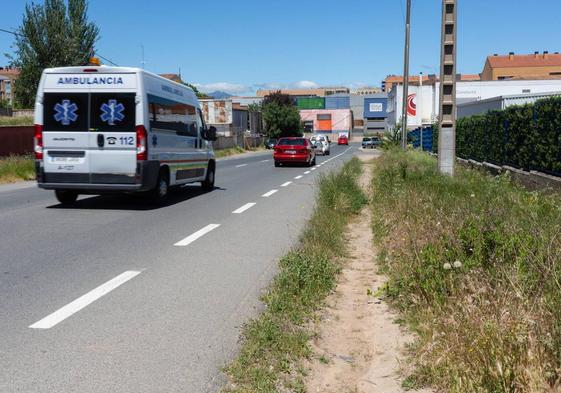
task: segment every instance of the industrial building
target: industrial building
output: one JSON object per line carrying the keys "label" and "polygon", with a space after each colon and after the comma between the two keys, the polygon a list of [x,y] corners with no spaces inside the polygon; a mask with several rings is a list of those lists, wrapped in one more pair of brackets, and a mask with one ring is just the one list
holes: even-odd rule
{"label": "industrial building", "polygon": [[542,53],[536,52],[532,54],[516,55],[513,51],[506,55],[498,55],[488,56],[481,74],[481,79],[485,81],[496,80],[521,79],[561,78],[561,55],[557,52],[550,54],[546,51]]}
{"label": "industrial building", "polygon": [[325,97],[330,95],[339,94],[350,94],[350,89],[346,87],[320,87],[322,88],[298,89],[263,89],[257,90],[256,95],[259,97],[264,97],[271,94],[275,93],[279,91],[283,94],[289,95],[293,98],[296,98],[312,96]]}
{"label": "industrial building", "polygon": [[[561,91],[561,78],[551,80],[513,80],[491,81],[461,81],[456,84],[456,98],[458,105],[468,102],[480,101],[501,96],[510,95],[552,93]],[[410,86],[407,102],[408,128],[414,129],[418,127],[430,125],[438,120],[440,83],[436,81],[434,85]],[[398,84],[388,95],[387,112],[388,128],[394,128],[401,118],[402,108],[403,86]]]}
{"label": "industrial building", "polygon": [[300,110],[300,117],[306,132],[326,134],[335,140],[339,134],[351,135],[353,124],[353,115],[350,109],[306,109]]}
{"label": "industrial building", "polygon": [[522,105],[534,103],[538,100],[556,96],[561,96],[561,91],[557,92],[513,95],[507,95],[476,101],[468,102],[458,105],[457,110],[457,119],[464,117],[481,114],[484,114],[492,110],[503,110],[511,106],[518,105]]}

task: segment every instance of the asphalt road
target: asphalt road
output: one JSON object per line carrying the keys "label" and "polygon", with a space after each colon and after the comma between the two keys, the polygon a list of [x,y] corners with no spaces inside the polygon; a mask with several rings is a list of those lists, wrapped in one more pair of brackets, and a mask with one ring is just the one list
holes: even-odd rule
{"label": "asphalt road", "polygon": [[259,312],[259,295],[274,275],[278,259],[295,244],[302,228],[312,211],[318,175],[333,170],[349,159],[358,148],[332,145],[331,156],[318,157],[315,170],[303,167],[274,167],[270,151],[218,162],[215,190],[205,194],[195,185],[175,191],[166,207],[152,208],[137,196],[82,196],[74,207],[66,208],[58,204],[52,192],[39,189],[32,185],[0,186],[0,392],[81,392],[166,392],[217,392],[225,381],[220,369],[237,353],[240,325]]}

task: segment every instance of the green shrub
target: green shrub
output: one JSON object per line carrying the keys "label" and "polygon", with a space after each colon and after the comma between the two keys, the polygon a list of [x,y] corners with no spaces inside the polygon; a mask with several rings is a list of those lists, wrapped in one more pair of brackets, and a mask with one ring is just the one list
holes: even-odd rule
{"label": "green shrub", "polygon": [[561,96],[537,101],[535,104],[529,104],[521,106],[512,106],[502,111],[491,111],[483,115],[477,115],[459,119],[456,124],[457,136],[457,155],[461,157],[490,162],[502,165],[510,165],[525,169],[561,173]]}

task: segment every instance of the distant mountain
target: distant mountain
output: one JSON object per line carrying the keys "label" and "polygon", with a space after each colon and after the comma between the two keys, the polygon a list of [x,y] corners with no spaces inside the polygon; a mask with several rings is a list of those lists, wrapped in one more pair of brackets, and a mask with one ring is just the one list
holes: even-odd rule
{"label": "distant mountain", "polygon": [[210,96],[215,99],[226,99],[232,97],[232,95],[222,91],[213,91],[215,92],[205,93],[209,96]]}

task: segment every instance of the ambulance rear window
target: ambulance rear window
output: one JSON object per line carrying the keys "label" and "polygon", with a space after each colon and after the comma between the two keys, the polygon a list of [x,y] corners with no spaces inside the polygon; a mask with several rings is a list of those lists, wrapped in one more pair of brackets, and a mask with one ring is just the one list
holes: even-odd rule
{"label": "ambulance rear window", "polygon": [[91,93],[90,129],[93,131],[134,131],[135,125],[135,93]]}
{"label": "ambulance rear window", "polygon": [[88,93],[45,93],[43,101],[44,115],[44,131],[88,131]]}

